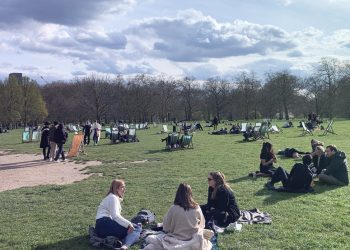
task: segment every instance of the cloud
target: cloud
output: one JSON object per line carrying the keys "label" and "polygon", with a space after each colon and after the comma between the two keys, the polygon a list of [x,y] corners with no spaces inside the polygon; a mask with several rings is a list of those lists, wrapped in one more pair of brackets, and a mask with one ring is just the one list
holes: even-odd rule
{"label": "cloud", "polygon": [[286,55],[289,57],[302,57],[304,54],[299,50],[294,50],[290,52]]}
{"label": "cloud", "polygon": [[33,1],[23,0],[2,0],[0,10],[0,26],[6,27],[10,24],[17,24],[32,20],[42,23],[52,23],[73,26],[88,22],[103,14],[110,13],[118,13],[126,10],[135,4],[135,0],[55,0],[37,0]]}
{"label": "cloud", "polygon": [[273,51],[282,51],[290,49],[296,46],[287,32],[278,27],[270,25],[261,25],[239,20],[229,23],[220,23],[209,16],[205,16],[200,12],[194,10],[180,11],[177,17],[173,18],[162,17],[160,18],[151,18],[143,21],[129,29],[127,34],[131,34],[137,36],[141,39],[150,39],[153,43],[153,47],[147,51],[155,57],[163,57],[173,61],[191,62],[192,61],[204,61],[210,58],[222,58],[226,57],[253,54],[265,55]]}
{"label": "cloud", "polygon": [[77,70],[78,71],[73,71],[70,73],[74,76],[83,76],[87,75],[87,73],[83,71]]}
{"label": "cloud", "polygon": [[192,76],[199,80],[205,80],[209,78],[219,76],[221,75],[216,65],[212,64],[202,64],[197,66],[191,67],[183,67],[184,75],[187,76]]}

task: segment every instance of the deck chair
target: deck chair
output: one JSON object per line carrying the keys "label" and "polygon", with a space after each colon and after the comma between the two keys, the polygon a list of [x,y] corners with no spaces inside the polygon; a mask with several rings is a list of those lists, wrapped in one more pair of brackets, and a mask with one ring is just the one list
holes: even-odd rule
{"label": "deck chair", "polygon": [[185,148],[185,147],[189,148],[193,148],[193,144],[192,140],[193,136],[191,135],[183,135],[181,139],[181,143],[180,144],[181,148]]}
{"label": "deck chair", "polygon": [[40,137],[40,132],[36,130],[37,131],[34,131],[32,132],[31,141],[39,141]]}
{"label": "deck chair", "polygon": [[334,121],[332,120],[330,121],[329,122],[323,134],[323,136],[327,135],[329,133],[336,134],[334,131],[332,126],[333,126]]}
{"label": "deck chair", "polygon": [[167,125],[163,125],[163,131],[162,129],[161,133],[168,133],[168,130]]}
{"label": "deck chair", "polygon": [[143,123],[141,124],[140,125],[140,129],[144,129],[145,127]]}
{"label": "deck chair", "polygon": [[111,143],[115,143],[119,141],[119,131],[117,130],[112,130],[110,136]]}
{"label": "deck chair", "polygon": [[167,139],[166,142],[166,149],[172,150],[170,149],[175,148],[176,148],[177,142],[178,144],[178,139],[179,137],[177,133],[173,133],[169,134]]}
{"label": "deck chair", "polygon": [[129,129],[128,138],[129,143],[130,141],[135,142],[136,140],[136,130],[135,128],[131,128]]}
{"label": "deck chair", "polygon": [[246,132],[247,127],[247,123],[243,123],[241,124],[241,128],[240,132],[244,133],[245,132]]}
{"label": "deck chair", "polygon": [[111,130],[112,132],[111,128],[105,128],[105,138],[107,138],[111,136]]}
{"label": "deck chair", "polygon": [[307,128],[304,122],[301,122],[303,130],[301,136],[304,136],[308,134],[313,135],[312,131]]}
{"label": "deck chair", "polygon": [[28,131],[24,131],[22,134],[22,143],[29,142],[30,142],[30,132]]}
{"label": "deck chair", "polygon": [[[269,128],[267,124],[263,124],[265,125],[260,126],[258,130],[254,130],[253,134],[253,138],[256,140],[260,139],[264,140],[265,139],[269,139]],[[257,128],[259,127],[254,127]]]}
{"label": "deck chair", "polygon": [[276,125],[272,125],[269,130],[271,133],[278,133],[282,132],[280,128]]}

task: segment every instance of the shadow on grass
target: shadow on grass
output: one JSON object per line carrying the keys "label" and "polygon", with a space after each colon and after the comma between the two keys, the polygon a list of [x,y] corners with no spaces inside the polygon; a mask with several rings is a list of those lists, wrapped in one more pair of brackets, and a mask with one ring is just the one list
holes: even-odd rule
{"label": "shadow on grass", "polygon": [[343,186],[334,186],[323,184],[318,184],[314,189],[314,191],[306,193],[302,193],[284,192],[269,190],[265,188],[260,189],[259,191],[254,194],[257,196],[266,196],[266,197],[263,202],[265,204],[274,204],[278,202],[291,199],[296,198],[302,195],[318,195],[323,193],[327,191],[331,191],[338,188],[340,188]]}
{"label": "shadow on grass", "polygon": [[256,180],[249,176],[243,176],[241,177],[227,181],[230,183],[236,183],[248,180]]}
{"label": "shadow on grass", "polygon": [[[68,249],[74,250],[72,249],[94,249],[90,246],[89,242],[89,238],[87,234],[86,236],[80,236],[65,240],[60,241],[53,243],[44,245],[40,245],[32,248],[32,250],[48,250],[46,249],[52,250],[65,249],[69,250]],[[98,248],[101,249],[107,249],[105,248]]]}

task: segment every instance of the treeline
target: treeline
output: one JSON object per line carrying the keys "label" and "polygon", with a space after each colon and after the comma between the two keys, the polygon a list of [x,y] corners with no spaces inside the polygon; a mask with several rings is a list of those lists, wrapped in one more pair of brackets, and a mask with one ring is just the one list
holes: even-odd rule
{"label": "treeline", "polygon": [[[220,119],[234,120],[238,119],[281,118],[289,119],[291,115],[302,118],[312,111],[324,117],[350,117],[350,67],[347,63],[331,58],[324,58],[314,67],[310,77],[302,78],[296,76],[287,71],[282,71],[267,73],[264,82],[260,81],[254,73],[243,72],[236,78],[229,80],[218,77],[212,78],[202,81],[189,77],[179,80],[168,76],[154,76],[139,75],[129,78],[119,75],[114,78],[103,77],[93,75],[68,82],[55,82],[40,86],[26,78],[22,86],[10,79],[0,83],[1,110],[0,121],[4,123],[13,122],[39,122],[45,119],[66,122],[83,122],[87,120],[98,120],[102,122],[112,122],[120,120],[131,122],[182,120],[209,120],[216,116]],[[39,90],[46,104],[46,110],[40,95],[36,92],[28,96],[24,86],[29,84]]]}

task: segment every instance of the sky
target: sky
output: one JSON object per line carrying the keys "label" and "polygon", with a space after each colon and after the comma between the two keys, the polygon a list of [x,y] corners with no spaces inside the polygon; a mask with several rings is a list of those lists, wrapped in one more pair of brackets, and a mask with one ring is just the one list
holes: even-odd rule
{"label": "sky", "polygon": [[202,80],[212,77],[232,78],[243,72],[255,72],[259,77],[263,77],[265,73],[286,70],[299,76],[309,76],[322,57],[332,57],[341,60],[348,60],[350,55],[350,0],[212,0],[56,0],[0,0],[0,79],[4,79],[10,72],[19,72],[42,83],[58,80],[71,80],[77,77],[84,77],[92,74],[114,76],[118,74],[129,76],[140,74],[159,75],[163,74],[179,78],[189,76]]}

